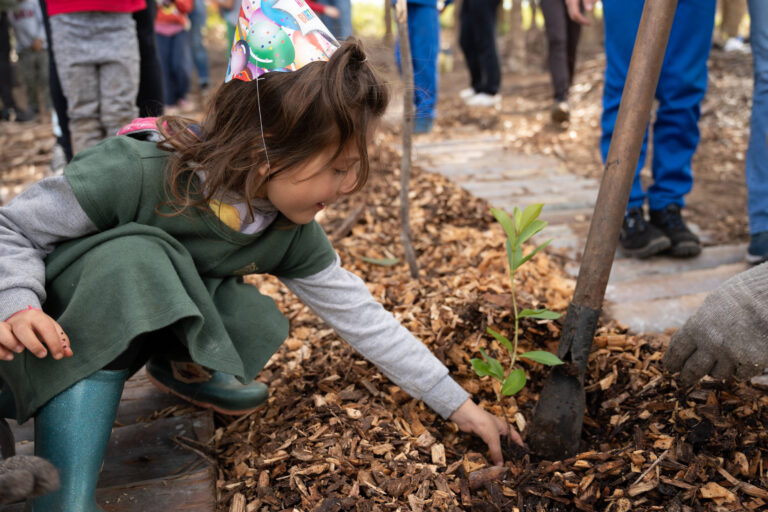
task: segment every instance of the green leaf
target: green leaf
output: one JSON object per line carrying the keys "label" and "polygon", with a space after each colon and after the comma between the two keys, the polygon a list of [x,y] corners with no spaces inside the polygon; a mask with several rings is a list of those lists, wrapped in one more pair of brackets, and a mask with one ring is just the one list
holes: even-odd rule
{"label": "green leaf", "polygon": [[488,363],[489,374],[501,382],[504,380],[504,371],[502,366],[500,362],[496,359],[488,355],[483,348],[480,348],[481,355],[482,355],[484,360]]}
{"label": "green leaf", "polygon": [[545,204],[540,203],[534,204],[527,206],[521,216],[519,231],[517,232],[521,232],[524,230],[536,219],[537,219],[541,212],[544,205]]}
{"label": "green leaf", "polygon": [[501,225],[504,231],[507,236],[508,240],[513,242],[517,239],[514,223],[508,214],[502,210],[494,208],[491,208],[491,213]]}
{"label": "green leaf", "polygon": [[560,318],[562,314],[544,309],[530,310],[532,309],[522,309],[518,314],[518,318],[527,317],[538,319],[543,319],[552,320]]}
{"label": "green leaf", "polygon": [[529,260],[536,254],[549,244],[552,240],[551,239],[541,244],[523,258],[521,258],[518,264],[514,269],[516,270],[520,266],[525,263]]}
{"label": "green leaf", "polygon": [[554,354],[547,351],[530,351],[522,354],[518,357],[524,358],[549,366],[555,366],[565,363]]}
{"label": "green leaf", "polygon": [[501,393],[505,396],[510,396],[519,392],[526,384],[526,376],[524,370],[520,369],[514,369],[507,377],[502,384]]}
{"label": "green leaf", "polygon": [[522,250],[522,246],[516,246],[513,258],[512,272],[516,271],[526,260],[523,257]]}
{"label": "green leaf", "polygon": [[382,266],[392,266],[398,264],[400,260],[397,258],[373,258],[362,256],[358,257],[364,261],[370,263]]}
{"label": "green leaf", "polygon": [[523,229],[518,237],[518,243],[522,244],[530,238],[539,232],[549,224],[545,221],[539,220],[534,220],[527,226]]}
{"label": "green leaf", "polygon": [[489,364],[482,360],[483,359],[474,358],[470,360],[471,365],[475,372],[479,377],[484,377],[492,374],[491,372]]}
{"label": "green leaf", "polygon": [[511,355],[514,350],[513,346],[509,339],[487,326],[487,333],[490,334],[506,348],[507,348]]}
{"label": "green leaf", "polygon": [[520,232],[522,230],[521,226],[522,214],[518,207],[514,207],[513,212],[515,231],[516,234]]}

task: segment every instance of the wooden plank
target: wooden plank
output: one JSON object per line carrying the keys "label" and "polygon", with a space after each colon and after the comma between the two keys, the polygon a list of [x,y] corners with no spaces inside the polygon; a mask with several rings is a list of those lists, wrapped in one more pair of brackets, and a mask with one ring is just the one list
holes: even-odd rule
{"label": "wooden plank", "polygon": [[[96,501],[106,512],[132,512],[141,511],[150,512],[163,511],[174,512],[178,511],[189,512],[214,512],[216,507],[213,468],[205,468],[177,478],[153,480],[132,485],[121,486],[96,490]],[[24,512],[24,503],[0,507],[0,512]]]}
{"label": "wooden plank", "polygon": [[[175,436],[185,437],[205,444],[213,434],[213,420],[211,411],[202,411],[191,415],[165,418],[150,422],[115,428],[112,433],[98,484],[99,488],[130,484],[134,482],[175,476],[192,468],[196,469],[209,464],[200,455],[181,446],[173,440]],[[34,443],[17,444],[17,453],[29,455],[34,454]]]}
{"label": "wooden plank", "polygon": [[[144,368],[143,368],[127,381],[122,396],[116,419],[117,425],[126,425],[135,423],[141,418],[149,418],[156,412],[172,406],[185,407],[191,405],[174,395],[164,393],[150,383],[146,376]],[[34,437],[34,420],[30,420],[20,425],[13,420],[9,420],[17,444],[32,441]]]}

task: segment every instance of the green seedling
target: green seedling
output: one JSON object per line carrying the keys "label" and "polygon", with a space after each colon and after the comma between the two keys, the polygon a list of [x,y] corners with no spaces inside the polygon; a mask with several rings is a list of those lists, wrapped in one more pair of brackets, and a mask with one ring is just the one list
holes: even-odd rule
{"label": "green seedling", "polygon": [[480,348],[482,359],[475,358],[470,361],[475,373],[480,377],[491,376],[501,384],[496,398],[503,412],[508,425],[511,429],[503,404],[503,398],[517,394],[525,386],[527,379],[524,369],[514,367],[518,359],[523,358],[549,366],[564,364],[556,355],[546,351],[535,350],[518,354],[519,325],[522,318],[529,318],[545,320],[553,320],[559,318],[562,314],[545,309],[526,309],[518,310],[514,277],[517,270],[551,242],[551,239],[537,246],[533,251],[523,257],[523,244],[546,226],[548,222],[538,219],[544,204],[535,204],[529,206],[522,212],[515,206],[512,217],[502,210],[492,208],[491,212],[506,233],[506,250],[508,258],[510,282],[512,293],[512,309],[514,316],[514,328],[512,341],[500,333],[488,327],[487,332],[506,348],[510,358],[508,366],[505,368],[500,361],[488,355],[484,349]]}

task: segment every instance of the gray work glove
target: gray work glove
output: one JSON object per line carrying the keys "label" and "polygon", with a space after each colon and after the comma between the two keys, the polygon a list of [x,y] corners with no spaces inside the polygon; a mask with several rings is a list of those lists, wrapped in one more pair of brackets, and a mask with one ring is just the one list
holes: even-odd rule
{"label": "gray work glove", "polygon": [[719,379],[734,377],[738,379],[747,379],[760,373],[768,366],[768,264],[762,264],[729,279],[709,295],[696,313],[673,335],[668,349],[663,358],[663,362],[670,371],[681,371],[680,380],[683,385],[691,385],[707,374]]}
{"label": "gray work glove", "polygon": [[51,492],[59,488],[59,475],[57,469],[48,461],[39,457],[33,456],[18,455],[0,461],[0,505],[11,503],[38,496]]}

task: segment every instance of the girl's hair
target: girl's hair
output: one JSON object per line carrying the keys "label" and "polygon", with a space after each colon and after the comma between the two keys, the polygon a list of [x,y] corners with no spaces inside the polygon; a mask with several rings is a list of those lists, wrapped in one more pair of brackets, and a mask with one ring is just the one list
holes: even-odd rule
{"label": "girl's hair", "polygon": [[[190,127],[194,121],[172,116],[158,118],[157,126],[164,138],[159,147],[174,152],[170,158],[166,181],[168,201],[176,216],[191,207],[206,207],[210,199],[225,194],[234,194],[248,202],[251,215],[250,199],[264,196],[264,186],[269,177],[301,164],[335,144],[336,150],[330,162],[340,154],[348,143],[354,143],[359,151],[360,164],[355,192],[367,182],[369,170],[367,143],[371,125],[383,115],[389,100],[387,87],[369,62],[361,42],[354,38],[348,38],[328,61],[312,62],[293,72],[271,72],[249,82],[234,79],[220,86],[209,103],[198,134]],[[190,179],[196,168],[206,173],[204,190],[197,190],[196,180]],[[257,171],[263,166],[269,169],[264,175]]]}

